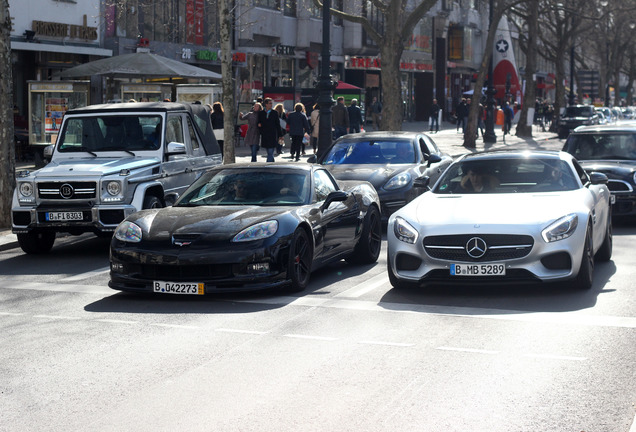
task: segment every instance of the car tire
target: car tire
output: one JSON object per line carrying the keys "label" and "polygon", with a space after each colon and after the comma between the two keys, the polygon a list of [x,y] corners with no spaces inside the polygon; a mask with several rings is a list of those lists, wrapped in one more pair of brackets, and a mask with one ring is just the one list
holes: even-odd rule
{"label": "car tire", "polygon": [[376,262],[380,254],[382,242],[382,228],[381,219],[379,211],[375,206],[371,206],[368,210],[363,223],[362,233],[352,254],[346,258],[346,261],[353,264],[370,264]]}
{"label": "car tire", "polygon": [[43,254],[47,253],[52,249],[56,236],[55,232],[37,231],[31,231],[33,232],[17,234],[18,243],[23,251],[28,254]]}
{"label": "car tire", "polygon": [[582,290],[587,290],[591,289],[593,282],[594,258],[592,239],[592,230],[588,223],[588,225],[586,233],[584,249],[578,273],[574,281],[574,288]]}
{"label": "car tire", "polygon": [[390,263],[387,263],[388,274],[390,283],[394,288],[401,290],[411,290],[416,288],[420,285],[415,282],[401,280],[397,278],[397,277],[392,271]]}
{"label": "car tire", "polygon": [[600,262],[609,262],[612,256],[613,244],[613,236],[612,219],[609,214],[605,236],[602,244],[594,258]]}
{"label": "car tire", "polygon": [[164,206],[163,205],[160,199],[154,195],[147,195],[144,197],[142,209],[150,209],[161,208]]}
{"label": "car tire", "polygon": [[294,233],[290,246],[287,269],[287,277],[291,282],[290,291],[295,292],[303,291],[307,286],[309,282],[313,257],[313,246],[307,234],[302,228],[298,228]]}

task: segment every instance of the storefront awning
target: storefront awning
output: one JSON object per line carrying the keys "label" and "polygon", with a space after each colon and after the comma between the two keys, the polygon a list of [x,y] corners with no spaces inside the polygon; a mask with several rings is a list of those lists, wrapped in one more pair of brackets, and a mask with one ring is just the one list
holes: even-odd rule
{"label": "storefront awning", "polygon": [[337,85],[336,89],[343,90],[343,89],[358,90],[362,90],[362,88],[346,83],[342,81],[338,81],[338,85]]}
{"label": "storefront awning", "polygon": [[39,43],[32,43],[16,41],[11,41],[11,49],[14,51],[35,51],[52,52],[101,56],[108,57],[112,56],[113,51],[109,49],[105,49],[97,47],[70,45],[53,44]]}

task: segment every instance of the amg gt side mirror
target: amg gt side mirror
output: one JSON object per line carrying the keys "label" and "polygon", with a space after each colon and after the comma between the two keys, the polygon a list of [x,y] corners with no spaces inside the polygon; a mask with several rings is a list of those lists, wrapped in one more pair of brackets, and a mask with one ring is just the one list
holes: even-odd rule
{"label": "amg gt side mirror", "polygon": [[596,172],[591,172],[589,175],[591,182],[592,185],[607,184],[608,182],[608,178],[604,173]]}

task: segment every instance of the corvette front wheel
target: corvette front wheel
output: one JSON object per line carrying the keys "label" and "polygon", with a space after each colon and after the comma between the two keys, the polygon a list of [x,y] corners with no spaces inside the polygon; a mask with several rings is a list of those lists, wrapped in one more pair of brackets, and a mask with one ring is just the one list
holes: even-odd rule
{"label": "corvette front wheel", "polygon": [[288,277],[291,282],[291,290],[295,292],[303,291],[307,286],[310,278],[313,255],[313,246],[307,234],[304,230],[299,228],[295,231],[290,248],[288,262]]}

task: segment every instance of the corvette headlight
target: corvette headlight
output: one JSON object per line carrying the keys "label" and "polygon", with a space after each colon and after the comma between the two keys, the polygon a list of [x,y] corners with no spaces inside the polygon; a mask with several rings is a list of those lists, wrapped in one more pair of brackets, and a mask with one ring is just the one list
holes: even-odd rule
{"label": "corvette headlight", "polygon": [[548,243],[568,238],[574,233],[578,225],[578,216],[574,213],[569,215],[565,216],[558,219],[542,231],[542,237]]}
{"label": "corvette headlight", "polygon": [[28,182],[21,182],[19,185],[19,191],[22,196],[27,197],[31,197],[33,194],[34,188],[32,183]]}
{"label": "corvette headlight", "polygon": [[394,221],[394,233],[398,240],[411,244],[414,244],[418,237],[418,233],[416,229],[411,225],[407,221],[400,217],[396,217]]}
{"label": "corvette headlight", "polygon": [[267,238],[273,236],[277,232],[278,226],[278,222],[274,220],[259,223],[251,226],[245,229],[240,232],[233,238],[232,242],[244,242],[258,240]]}
{"label": "corvette headlight", "polygon": [[142,230],[139,226],[131,222],[125,221],[120,223],[115,232],[114,237],[119,240],[124,242],[137,243],[141,241],[142,237]]}
{"label": "corvette headlight", "polygon": [[388,181],[383,187],[386,190],[393,190],[401,188],[406,186],[410,183],[411,179],[411,175],[408,173],[402,173],[395,176]]}
{"label": "corvette headlight", "polygon": [[115,196],[120,194],[122,189],[121,183],[117,181],[109,181],[106,186],[107,191],[111,196]]}

